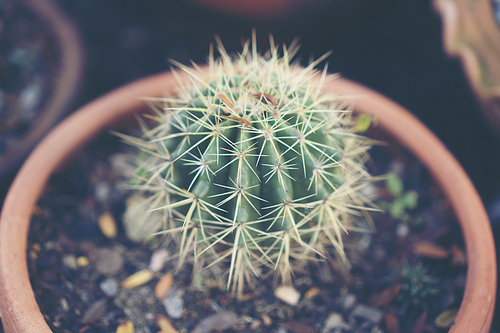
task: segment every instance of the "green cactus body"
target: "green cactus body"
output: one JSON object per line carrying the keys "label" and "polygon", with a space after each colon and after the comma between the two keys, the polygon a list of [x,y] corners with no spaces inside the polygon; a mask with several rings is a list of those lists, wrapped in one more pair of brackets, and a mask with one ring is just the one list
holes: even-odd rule
{"label": "green cactus body", "polygon": [[342,234],[355,228],[353,216],[371,209],[371,202],[359,191],[372,179],[364,167],[371,141],[356,134],[356,124],[343,99],[336,95],[322,93],[322,84],[331,77],[314,69],[320,60],[305,68],[289,62],[298,48],[284,48],[281,58],[272,42],[271,51],[262,56],[257,53],[254,42],[246,44],[241,55],[230,57],[219,42],[220,59],[210,58],[208,69],[192,68],[176,65],[190,75],[191,83],[180,82],[178,95],[161,99],[163,110],[158,109],[154,117],[157,126],[151,129],[144,126],[144,135],[141,139],[125,137],[132,144],[140,148],[138,167],[133,187],[141,190],[141,199],[138,204],[149,207],[143,219],[156,219],[159,232],[172,236],[178,243],[180,267],[188,258],[203,266],[228,264],[228,285],[241,293],[245,284],[266,269],[275,270],[284,283],[289,283],[295,266],[307,261],[320,259],[331,246],[344,258]]}

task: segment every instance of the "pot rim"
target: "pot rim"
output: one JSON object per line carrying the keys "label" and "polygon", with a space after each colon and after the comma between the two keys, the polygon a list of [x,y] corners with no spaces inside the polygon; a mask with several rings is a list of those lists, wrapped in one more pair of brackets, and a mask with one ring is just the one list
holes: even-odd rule
{"label": "pot rim", "polygon": [[[175,89],[177,82],[172,72],[165,72],[133,82],[115,90],[82,107],[53,130],[36,148],[25,162],[8,192],[0,217],[0,312],[6,332],[51,332],[36,302],[29,278],[26,254],[28,232],[33,209],[51,175],[74,151],[117,120],[146,108],[146,102],[138,98],[144,96],[162,96]],[[352,101],[353,109],[357,112],[373,114],[376,118],[378,126],[397,140],[420,160],[432,174],[449,200],[463,232],[468,263],[466,286],[461,306],[450,332],[488,332],[492,321],[496,290],[496,259],[492,232],[486,212],[479,196],[468,176],[453,156],[432,132],[407,110],[373,90],[343,78],[337,78],[325,83],[325,90],[344,95]],[[187,74],[178,70],[176,75],[182,78]]]}

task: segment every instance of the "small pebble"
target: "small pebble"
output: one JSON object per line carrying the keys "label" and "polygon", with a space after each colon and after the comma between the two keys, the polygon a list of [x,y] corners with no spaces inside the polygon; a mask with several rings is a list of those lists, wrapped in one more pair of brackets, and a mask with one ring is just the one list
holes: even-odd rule
{"label": "small pebble", "polygon": [[127,199],[125,212],[122,216],[122,220],[126,235],[131,240],[138,243],[141,243],[148,239],[151,235],[159,230],[163,225],[163,215],[158,211],[150,211],[147,203],[148,199],[140,194],[136,194]]}
{"label": "small pebble", "polygon": [[105,299],[101,299],[101,300],[94,302],[85,312],[81,321],[84,324],[88,324],[92,323],[96,321],[106,312],[107,308],[107,300]]}
{"label": "small pebble", "polygon": [[170,318],[176,319],[181,318],[184,312],[183,305],[183,292],[180,290],[176,290],[163,299],[163,303],[167,313]]}
{"label": "small pebble", "polygon": [[123,265],[124,260],[121,253],[117,251],[105,248],[98,250],[98,258],[96,268],[100,273],[107,274],[112,274],[118,271]]}
{"label": "small pebble", "polygon": [[116,333],[134,333],[134,326],[132,322],[130,321],[127,322],[123,324],[119,325],[116,331]]}
{"label": "small pebble", "polygon": [[109,160],[114,172],[118,175],[123,177],[127,179],[131,178],[133,174],[135,169],[133,161],[133,157],[130,156],[130,154],[118,153],[110,156]]}
{"label": "small pebble", "polygon": [[105,202],[109,199],[111,191],[110,187],[108,183],[104,181],[99,181],[95,186],[95,196],[97,200],[101,202]]}
{"label": "small pebble", "polygon": [[259,329],[262,324],[263,323],[259,320],[254,320],[250,325],[250,329],[255,330]]}
{"label": "small pebble", "polygon": [[67,255],[65,255],[62,260],[63,264],[68,267],[74,270],[75,270],[78,268],[77,261],[75,256],[71,254]]}
{"label": "small pebble", "polygon": [[355,304],[356,300],[356,296],[353,294],[347,294],[344,299],[343,302],[343,307],[344,309],[348,309],[352,307]]}
{"label": "small pebble", "polygon": [[358,251],[362,252],[366,251],[369,247],[371,243],[372,239],[372,236],[368,234],[363,234],[358,242],[357,247]]}
{"label": "small pebble", "polygon": [[100,289],[108,296],[111,297],[115,295],[118,291],[119,286],[117,281],[111,278],[108,278],[104,280],[99,284]]}
{"label": "small pebble", "polygon": [[210,304],[209,302],[210,307],[214,312],[218,312],[222,310],[221,306],[214,300],[212,299],[210,299]]}
{"label": "small pebble", "polygon": [[360,192],[366,197],[375,197],[379,192],[379,188],[373,184],[371,183],[369,183],[361,188]]}
{"label": "small pebble", "polygon": [[158,272],[162,270],[167,259],[169,258],[170,254],[168,250],[164,249],[159,249],[155,251],[154,251],[151,257],[150,263],[149,265],[149,269],[154,272]]}
{"label": "small pebble", "polygon": [[81,256],[76,259],[77,261],[77,265],[80,267],[85,267],[89,265],[89,261],[86,257],[82,256]]}
{"label": "small pebble", "polygon": [[337,329],[348,329],[351,327],[345,323],[344,319],[341,314],[334,312],[332,312],[327,318],[321,332],[330,332],[330,330]]}
{"label": "small pebble", "polygon": [[274,292],[275,297],[290,305],[294,306],[299,302],[300,296],[300,292],[299,292],[292,286],[281,286],[277,288],[276,288]]}
{"label": "small pebble", "polygon": [[214,330],[219,331],[223,331],[227,329],[232,327],[238,320],[238,316],[233,312],[221,311],[202,319],[194,329],[191,333],[208,333],[214,331]]}
{"label": "small pebble", "polygon": [[276,331],[276,333],[288,333],[288,331],[285,327],[281,326],[280,325]]}
{"label": "small pebble", "polygon": [[399,238],[403,238],[407,237],[410,231],[409,226],[405,223],[399,223],[396,228],[396,233]]}
{"label": "small pebble", "polygon": [[33,112],[41,100],[43,92],[42,84],[41,80],[35,80],[30,83],[20,92],[18,100],[21,108],[24,112],[24,116],[27,117],[31,116]]}
{"label": "small pebble", "polygon": [[67,300],[65,299],[67,298],[61,298],[60,300],[60,304],[63,310],[64,311],[68,311],[69,309],[69,305]]}
{"label": "small pebble", "polygon": [[379,308],[377,308],[361,304],[357,305],[359,306],[356,306],[351,315],[354,317],[362,318],[367,320],[373,323],[378,323],[382,317],[383,313]]}
{"label": "small pebble", "polygon": [[56,244],[54,243],[56,242],[51,241],[47,241],[44,245],[45,249],[49,251],[54,249]]}

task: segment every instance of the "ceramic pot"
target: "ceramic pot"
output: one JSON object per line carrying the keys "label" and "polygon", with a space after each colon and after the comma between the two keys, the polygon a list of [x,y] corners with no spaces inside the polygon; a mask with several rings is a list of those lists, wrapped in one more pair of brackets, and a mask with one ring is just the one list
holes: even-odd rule
{"label": "ceramic pot", "polygon": [[[312,6],[314,7],[322,4],[328,2],[328,0],[248,0],[244,1],[224,0],[191,0],[193,3],[227,15],[250,19],[263,19],[280,18],[288,16],[304,10]],[[339,2],[344,0],[335,0]]]}
{"label": "ceramic pot", "polygon": [[[173,75],[168,72],[140,80],[109,93],[82,108],[64,121],[42,141],[25,162],[8,192],[0,218],[0,305],[0,311],[6,332],[51,332],[37,305],[29,280],[26,254],[28,230],[33,209],[49,178],[76,150],[98,133],[117,121],[136,112],[147,109],[145,102],[137,98],[143,96],[160,96],[174,88],[175,82]],[[454,324],[449,332],[488,332],[492,321],[496,290],[496,259],[492,233],[486,212],[473,185],[457,161],[439,140],[414,116],[397,104],[369,89],[340,77],[325,85],[325,90],[349,96],[363,96],[351,101],[355,112],[374,114],[380,128],[413,153],[429,170],[446,196],[461,226],[468,260],[467,278],[464,297]]]}
{"label": "ceramic pot", "polygon": [[21,140],[0,157],[0,180],[13,175],[14,171],[23,161],[38,142],[70,109],[79,91],[83,80],[84,64],[84,47],[77,30],[71,21],[52,1],[42,0],[21,0],[17,5],[24,6],[38,18],[48,29],[57,44],[59,55],[58,79],[49,97],[41,110],[37,110],[38,115],[29,129]]}
{"label": "ceramic pot", "polygon": [[485,117],[496,131],[500,139],[500,24],[495,18],[493,6],[493,0],[433,0],[433,6],[442,18],[443,39],[444,49],[448,55],[459,58],[473,91],[482,105]]}

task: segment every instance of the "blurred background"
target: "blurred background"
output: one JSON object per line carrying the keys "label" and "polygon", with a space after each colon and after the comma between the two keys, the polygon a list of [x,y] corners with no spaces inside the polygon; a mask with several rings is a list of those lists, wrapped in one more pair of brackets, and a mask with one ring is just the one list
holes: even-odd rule
{"label": "blurred background", "polygon": [[[103,94],[132,80],[169,69],[169,58],[188,64],[190,60],[202,64],[206,59],[210,43],[214,43],[214,35],[219,35],[229,53],[241,50],[241,40],[250,38],[252,27],[256,29],[260,50],[267,50],[269,43],[268,35],[272,33],[277,44],[288,44],[298,36],[301,46],[297,59],[306,64],[310,57],[316,58],[331,50],[333,54],[328,57],[329,69],[378,91],[404,106],[413,113],[439,137],[460,162],[472,180],[489,212],[497,243],[500,239],[500,136],[493,131],[484,117],[459,61],[446,56],[443,50],[441,20],[429,0],[316,0],[301,4],[299,0],[281,2],[294,5],[294,10],[268,7],[265,1],[260,2],[254,15],[232,14],[184,1],[148,0],[51,0],[64,11],[79,31],[85,51],[85,68],[78,92],[69,108],[69,112]],[[51,83],[50,70],[57,65],[58,56],[51,51],[37,51],[36,46],[16,42],[16,34],[27,33],[25,28],[10,29],[13,23],[21,21],[6,0],[0,7],[2,14],[0,25],[0,113],[6,117],[0,120],[0,140],[5,141],[28,129],[34,118],[27,111],[26,102],[36,113],[36,106],[43,102],[43,92]],[[8,103],[14,103],[9,89],[24,92],[24,109],[29,115],[15,128],[9,124],[5,109]],[[1,178],[0,197],[2,201],[16,170],[15,166]],[[32,66],[30,60],[36,52],[41,52],[54,63]],[[38,44],[43,40],[44,31],[36,29],[33,33]],[[36,69],[42,67],[46,73],[37,76]],[[493,328],[499,331],[498,314]],[[14,62],[16,70],[6,70]],[[24,14],[26,20],[31,20],[29,14]],[[14,78],[20,82],[14,86]]]}

